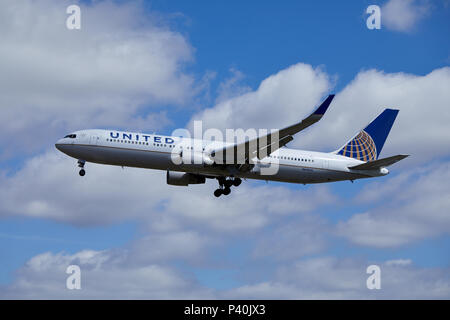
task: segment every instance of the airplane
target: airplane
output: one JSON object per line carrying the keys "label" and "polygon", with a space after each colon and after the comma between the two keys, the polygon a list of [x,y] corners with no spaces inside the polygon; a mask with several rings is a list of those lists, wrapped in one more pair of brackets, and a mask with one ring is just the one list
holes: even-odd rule
{"label": "airplane", "polygon": [[324,115],[335,96],[331,94],[307,117],[301,121],[285,128],[237,142],[169,136],[111,130],[91,129],[72,132],[56,142],[55,147],[62,152],[78,160],[79,175],[84,176],[86,172],[84,167],[86,162],[127,167],[133,167],[162,170],[166,171],[166,182],[170,185],[183,186],[206,183],[206,179],[216,179],[220,187],[213,192],[216,197],[230,194],[232,186],[236,187],[240,185],[243,179],[253,179],[304,184],[326,183],[331,182],[384,176],[389,173],[387,167],[407,157],[401,154],[384,158],[378,158],[399,111],[395,109],[386,109],[376,118],[341,147],[332,152],[316,152],[287,148],[286,144],[293,140],[294,135],[319,121]]}

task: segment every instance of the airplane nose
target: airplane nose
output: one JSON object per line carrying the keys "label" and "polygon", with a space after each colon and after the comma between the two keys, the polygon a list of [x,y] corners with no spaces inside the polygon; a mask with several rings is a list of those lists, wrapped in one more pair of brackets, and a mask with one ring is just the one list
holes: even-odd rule
{"label": "airplane nose", "polygon": [[63,148],[64,143],[63,139],[59,139],[55,144],[56,149],[59,149],[57,150],[62,151],[62,146]]}

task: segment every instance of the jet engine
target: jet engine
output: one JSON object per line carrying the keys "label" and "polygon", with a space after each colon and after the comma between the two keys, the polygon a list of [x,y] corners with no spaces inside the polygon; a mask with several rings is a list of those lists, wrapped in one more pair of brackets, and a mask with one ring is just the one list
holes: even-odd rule
{"label": "jet engine", "polygon": [[204,184],[206,180],[205,176],[189,173],[180,172],[172,171],[167,171],[167,175],[166,178],[167,184],[171,185],[182,186],[187,186],[190,184]]}

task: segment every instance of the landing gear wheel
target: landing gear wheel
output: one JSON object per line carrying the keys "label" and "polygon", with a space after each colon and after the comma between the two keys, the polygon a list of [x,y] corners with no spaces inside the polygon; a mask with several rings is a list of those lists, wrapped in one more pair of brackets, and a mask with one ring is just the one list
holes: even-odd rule
{"label": "landing gear wheel", "polygon": [[239,178],[235,178],[233,181],[233,185],[236,187],[240,185],[242,182],[243,181]]}
{"label": "landing gear wheel", "polygon": [[85,161],[80,159],[78,161],[78,166],[80,169],[79,174],[80,176],[84,176],[86,173],[84,169]]}
{"label": "landing gear wheel", "polygon": [[225,188],[229,188],[233,185],[233,181],[231,180],[225,180],[224,184]]}
{"label": "landing gear wheel", "polygon": [[231,191],[230,187],[225,187],[222,192],[224,195],[229,195]]}
{"label": "landing gear wheel", "polygon": [[220,197],[221,196],[223,192],[222,193],[222,189],[216,189],[214,192],[214,196],[216,197]]}

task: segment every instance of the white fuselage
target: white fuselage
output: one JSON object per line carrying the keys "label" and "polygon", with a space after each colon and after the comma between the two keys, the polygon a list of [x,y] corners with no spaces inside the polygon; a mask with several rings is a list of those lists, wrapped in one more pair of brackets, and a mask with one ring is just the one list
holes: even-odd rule
{"label": "white fuselage", "polygon": [[[348,168],[365,162],[332,153],[325,153],[292,149],[283,147],[275,151],[270,155],[260,160],[252,159],[254,165],[250,171],[237,170],[234,166],[214,165],[180,162],[174,161],[177,155],[188,152],[197,152],[201,154],[206,154],[211,150],[230,145],[225,142],[192,139],[151,134],[123,132],[110,130],[84,130],[75,132],[72,136],[57,140],[56,146],[59,150],[70,156],[83,161],[103,164],[193,173],[211,177],[231,176],[242,178],[266,180],[306,184],[358,179],[385,175],[389,172],[385,168],[374,170],[353,170]],[[268,167],[276,169],[263,171]]]}

